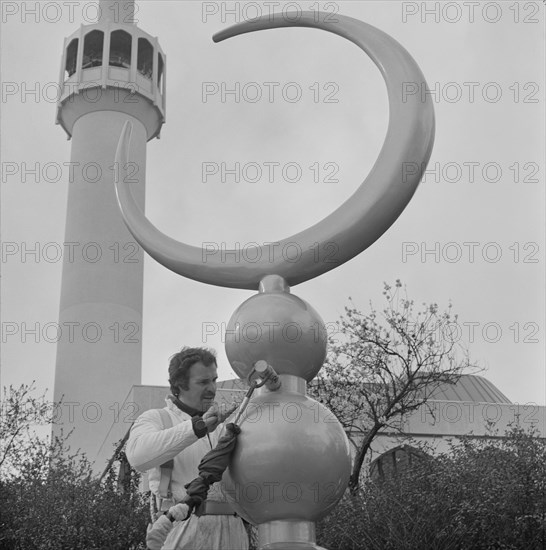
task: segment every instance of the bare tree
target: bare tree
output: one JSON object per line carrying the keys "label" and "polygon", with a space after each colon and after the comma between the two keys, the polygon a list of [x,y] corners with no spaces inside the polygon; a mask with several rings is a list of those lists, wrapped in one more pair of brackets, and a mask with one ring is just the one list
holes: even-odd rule
{"label": "bare tree", "polygon": [[12,477],[20,473],[21,465],[26,463],[31,456],[42,464],[43,469],[49,464],[49,445],[36,436],[36,428],[49,426],[52,421],[54,409],[51,403],[46,400],[45,393],[38,397],[34,397],[35,386],[33,381],[30,385],[22,384],[18,387],[3,388],[3,397],[0,412],[0,478],[4,479]]}
{"label": "bare tree", "polygon": [[403,416],[425,405],[439,385],[456,383],[462,374],[476,369],[469,359],[468,353],[458,340],[457,316],[452,313],[451,304],[441,313],[436,303],[424,304],[418,310],[398,279],[393,287],[384,283],[385,308],[379,314],[370,303],[369,313],[362,313],[354,307],[346,307],[341,322],[341,336],[330,338],[329,353],[326,363],[310,386],[310,393],[333,411],[346,430],[356,451],[349,484],[351,493],[355,494],[359,486],[360,471],[374,439],[382,429],[399,430]]}

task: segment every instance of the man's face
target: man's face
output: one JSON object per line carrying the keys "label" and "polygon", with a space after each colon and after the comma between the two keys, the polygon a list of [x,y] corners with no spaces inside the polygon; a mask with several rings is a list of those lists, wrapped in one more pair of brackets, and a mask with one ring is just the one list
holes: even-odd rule
{"label": "man's face", "polygon": [[180,389],[179,398],[182,402],[191,407],[200,411],[204,412],[209,409],[212,405],[216,392],[217,368],[216,363],[206,367],[202,362],[197,362],[190,367],[189,372],[188,390]]}

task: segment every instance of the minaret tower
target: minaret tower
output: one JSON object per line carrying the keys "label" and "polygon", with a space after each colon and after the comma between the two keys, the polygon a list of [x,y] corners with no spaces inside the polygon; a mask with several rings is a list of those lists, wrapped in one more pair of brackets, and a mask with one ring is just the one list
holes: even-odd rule
{"label": "minaret tower", "polygon": [[113,180],[117,173],[114,163],[117,144],[124,124],[129,119],[133,126],[128,179],[133,195],[143,210],[145,198],[146,143],[158,135],[165,118],[165,56],[156,38],[139,29],[133,19],[135,11],[134,0],[100,0],[97,23],[82,26],[65,40],[60,71],[60,97],[57,108],[56,123],[61,125],[72,141],[60,306],[54,397],[55,401],[63,400],[56,414],[60,424],[54,426],[53,434],[75,430],[69,441],[72,450],[80,448],[93,460],[112,423],[127,421],[137,411],[119,410],[132,385],[141,383],[143,272],[143,253],[123,223],[117,204]]}

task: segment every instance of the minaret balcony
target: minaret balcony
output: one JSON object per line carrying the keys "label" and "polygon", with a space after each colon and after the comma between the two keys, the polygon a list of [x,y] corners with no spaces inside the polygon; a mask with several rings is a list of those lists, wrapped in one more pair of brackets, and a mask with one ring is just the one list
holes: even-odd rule
{"label": "minaret balcony", "polygon": [[[62,125],[70,136],[71,128],[62,111],[68,103],[74,103],[77,97],[79,106],[88,105],[89,110],[97,110],[100,106],[95,104],[100,102],[102,92],[108,90],[113,101],[126,104],[138,102],[138,95],[146,98],[157,110],[162,123],[165,119],[166,101],[166,57],[156,38],[141,30],[136,25],[103,21],[92,25],[83,25],[74,33],[65,39],[59,81],[60,96],[58,101],[56,122]],[[120,105],[120,110],[125,111],[126,107]]]}

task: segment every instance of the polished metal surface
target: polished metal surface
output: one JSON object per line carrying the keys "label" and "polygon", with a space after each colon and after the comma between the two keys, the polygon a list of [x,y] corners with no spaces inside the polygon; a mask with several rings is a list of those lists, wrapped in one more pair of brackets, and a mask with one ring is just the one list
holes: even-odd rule
{"label": "polished metal surface", "polygon": [[305,395],[285,392],[283,379],[283,391],[265,392],[252,399],[240,423],[241,431],[229,468],[223,479],[228,499],[238,514],[255,525],[280,520],[316,521],[328,513],[337,503],[346,489],[350,473],[350,450],[347,438],[340,423],[326,407]]}
{"label": "polished metal surface", "polygon": [[252,296],[237,308],[227,326],[225,339],[226,353],[232,367],[239,377],[246,378],[258,361],[262,360],[271,365],[277,374],[290,374],[301,377],[308,381],[317,374],[323,363],[326,356],[327,340],[326,328],[319,314],[305,301],[289,292],[283,284],[281,278],[272,276],[260,283],[260,292]]}
{"label": "polished metal surface", "polygon": [[269,544],[283,541],[298,542],[316,541],[315,530],[315,526],[314,522],[306,521],[293,521],[287,520],[281,521],[277,520],[261,524],[258,529],[261,540],[266,540]]}
{"label": "polished metal surface", "polygon": [[[306,389],[307,385],[306,381],[302,378],[294,375],[282,374],[279,377],[281,384],[282,391],[285,393],[297,393],[302,395],[306,395]],[[267,387],[263,387],[256,390],[256,395],[260,395],[272,392]]]}
{"label": "polished metal surface", "polygon": [[[260,281],[269,274],[278,274],[292,286],[311,279],[348,261],[374,243],[395,221],[411,199],[420,181],[430,156],[434,139],[434,114],[432,101],[422,101],[417,94],[403,101],[401,91],[404,83],[410,82],[425,86],[425,78],[411,55],[393,38],[376,28],[361,21],[337,14],[334,22],[327,22],[327,15],[315,11],[300,13],[296,20],[280,17],[266,16],[234,25],[214,36],[215,42],[249,32],[282,27],[311,27],[331,32],[351,41],[368,54],[381,72],[387,86],[390,116],[386,138],[375,164],[369,174],[354,194],[335,211],[318,223],[299,233],[267,246],[249,250],[248,256],[259,260],[250,262],[235,260],[239,257],[231,251],[206,251],[207,262],[203,261],[203,250],[172,239],[161,232],[149,222],[132,197],[129,187],[125,182],[130,134],[130,122],[122,132],[116,156],[116,164],[121,170],[115,184],[118,200],[125,222],[135,238],[145,250],[161,264],[180,275],[206,283],[234,288],[257,289]],[[331,262],[316,262],[316,242],[322,247],[329,243],[335,245],[335,254]],[[289,249],[296,242],[302,252],[297,258],[286,258],[274,251]],[[414,174],[404,176],[402,168],[405,163],[420,167]]]}
{"label": "polished metal surface", "polygon": [[259,525],[258,532],[261,550],[302,550],[306,549],[313,550],[320,550],[320,547],[315,544],[315,526],[313,522],[299,521],[273,521]]}

